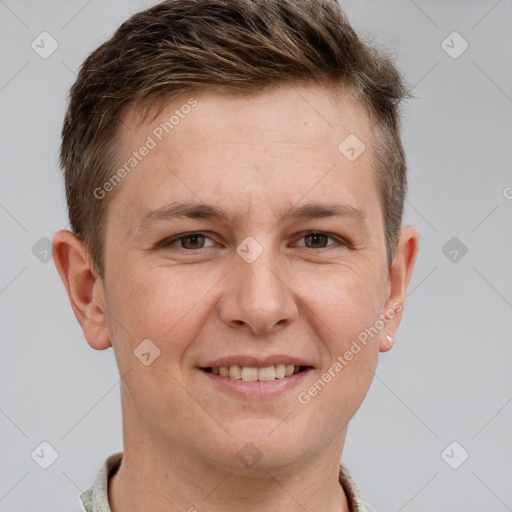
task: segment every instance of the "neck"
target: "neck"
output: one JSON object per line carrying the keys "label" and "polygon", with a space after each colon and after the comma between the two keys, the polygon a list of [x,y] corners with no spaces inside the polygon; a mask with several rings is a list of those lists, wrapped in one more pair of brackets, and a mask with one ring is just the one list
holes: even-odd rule
{"label": "neck", "polygon": [[339,482],[339,457],[330,457],[329,461],[321,459],[311,460],[302,466],[297,465],[279,472],[260,470],[253,475],[236,473],[213,466],[208,461],[196,459],[176,446],[171,450],[148,450],[146,444],[142,447],[125,442],[122,463],[118,472],[109,482],[109,501],[112,512],[124,512],[157,510],[199,512],[212,512],[242,509],[247,512],[265,511],[272,512],[300,512],[306,511],[339,512],[349,512],[346,496]]}

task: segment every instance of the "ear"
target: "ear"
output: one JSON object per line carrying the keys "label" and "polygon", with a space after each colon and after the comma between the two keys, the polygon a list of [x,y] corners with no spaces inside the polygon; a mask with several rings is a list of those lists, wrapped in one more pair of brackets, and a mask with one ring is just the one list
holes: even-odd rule
{"label": "ear", "polygon": [[87,341],[92,348],[102,350],[111,346],[111,342],[108,329],[105,301],[103,282],[94,270],[90,256],[83,243],[71,232],[67,230],[60,230],[53,236],[53,260],[66,290],[71,306],[76,317],[81,326]]}
{"label": "ear", "polygon": [[[419,250],[419,234],[415,228],[411,226],[404,226],[401,230],[393,264],[389,271],[388,286],[388,293],[383,313],[387,317],[384,318],[385,326],[381,334],[379,348],[380,352],[385,352],[391,349],[393,345],[395,336],[402,317],[407,289],[411,278],[414,266]],[[390,341],[388,337],[392,338]]]}

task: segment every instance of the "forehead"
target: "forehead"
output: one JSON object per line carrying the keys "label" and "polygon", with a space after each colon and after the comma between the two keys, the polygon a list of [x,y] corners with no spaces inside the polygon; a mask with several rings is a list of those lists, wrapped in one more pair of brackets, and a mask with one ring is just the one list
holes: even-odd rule
{"label": "forehead", "polygon": [[[288,86],[280,85],[251,95],[204,92],[198,92],[182,95],[164,108],[156,119],[142,127],[145,133],[152,127],[157,139],[164,138],[172,145],[172,140],[192,146],[202,143],[232,142],[237,143],[247,142],[264,144],[269,142],[276,143],[280,140],[323,149],[337,149],[336,139],[356,130],[366,140],[371,135],[370,120],[360,103],[349,90],[339,88],[335,91],[319,85]],[[128,124],[135,125],[135,111],[127,112]],[[192,125],[195,131],[193,135],[186,128]],[[156,104],[152,111],[157,111]]]}
{"label": "forehead", "polygon": [[145,146],[149,148],[121,185],[122,189],[114,202],[130,211],[130,223],[136,223],[150,211],[185,197],[195,202],[216,203],[236,216],[236,210],[247,214],[248,204],[269,216],[271,212],[281,211],[280,200],[289,205],[302,201],[335,200],[363,210],[375,210],[376,189],[371,169],[373,138],[370,121],[364,110],[349,93],[333,95],[330,90],[320,86],[290,86],[271,89],[251,96],[232,96],[222,93],[204,93],[184,94],[163,108],[156,117],[141,124],[134,111],[128,111],[121,128],[119,153],[121,164],[125,163]]}

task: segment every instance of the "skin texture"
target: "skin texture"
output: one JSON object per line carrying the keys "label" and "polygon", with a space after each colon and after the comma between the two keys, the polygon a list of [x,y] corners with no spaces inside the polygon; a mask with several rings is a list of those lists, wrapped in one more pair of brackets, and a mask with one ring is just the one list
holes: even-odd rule
{"label": "skin texture", "polygon": [[[363,110],[346,95],[339,102],[322,86],[283,87],[245,98],[209,93],[193,94],[198,104],[144,157],[119,186],[106,218],[105,282],[97,277],[83,245],[67,230],[54,235],[54,260],[88,344],[99,350],[113,347],[122,379],[124,458],[119,472],[113,479],[108,493],[113,512],[136,510],[189,510],[348,511],[346,497],[338,481],[338,469],[348,424],[367,393],[381,352],[389,350],[398,327],[407,289],[418,251],[419,235],[412,226],[403,227],[391,271],[387,266],[382,212],[370,165],[373,157],[371,123]],[[298,386],[270,399],[244,399],[218,389],[198,367],[217,358],[243,354],[261,356],[284,354],[301,358],[313,367]],[[223,207],[233,216],[229,221],[180,218],[141,225],[144,213],[180,200]],[[119,159],[124,163],[161,122],[165,121],[190,98],[185,96],[170,103],[156,119],[142,125],[133,112],[126,114],[120,138]],[[397,311],[385,325],[307,404],[300,403],[297,395],[312,386],[351,346],[357,336],[391,310]],[[279,220],[281,210],[309,203],[346,204],[364,211],[367,223],[347,217]],[[366,150],[352,163],[337,148],[351,132],[366,144]],[[160,349],[160,356],[146,367],[133,353],[143,339],[149,339]],[[235,250],[250,235],[263,250],[252,263],[247,263]],[[261,457],[251,468],[237,454],[250,441]],[[163,246],[161,241],[192,232],[207,236]],[[328,234],[315,240],[306,236],[309,230]]]}

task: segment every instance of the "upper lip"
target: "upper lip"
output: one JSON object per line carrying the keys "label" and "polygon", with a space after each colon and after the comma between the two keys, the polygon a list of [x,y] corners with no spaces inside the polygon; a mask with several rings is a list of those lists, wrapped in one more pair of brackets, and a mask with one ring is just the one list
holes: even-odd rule
{"label": "upper lip", "polygon": [[306,361],[302,359],[288,355],[281,355],[270,355],[263,358],[249,355],[243,355],[224,357],[209,361],[199,365],[200,368],[223,367],[228,367],[234,365],[249,367],[256,367],[260,368],[264,367],[273,366],[279,364],[285,364],[299,366],[313,366]]}

